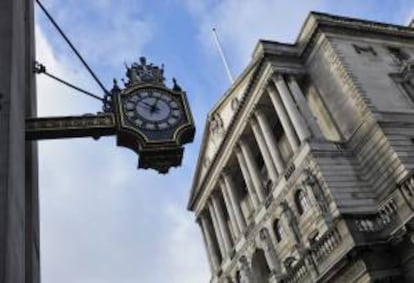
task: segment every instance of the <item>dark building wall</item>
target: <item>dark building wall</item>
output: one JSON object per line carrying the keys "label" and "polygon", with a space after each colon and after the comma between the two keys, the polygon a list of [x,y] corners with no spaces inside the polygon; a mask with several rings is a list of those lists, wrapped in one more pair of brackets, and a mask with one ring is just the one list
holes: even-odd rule
{"label": "dark building wall", "polygon": [[26,0],[2,0],[0,4],[0,140],[0,282],[8,283],[39,282],[38,228],[37,169],[36,145],[25,143],[25,117],[35,115],[35,88],[32,67],[34,59],[34,44],[33,9],[34,1]]}

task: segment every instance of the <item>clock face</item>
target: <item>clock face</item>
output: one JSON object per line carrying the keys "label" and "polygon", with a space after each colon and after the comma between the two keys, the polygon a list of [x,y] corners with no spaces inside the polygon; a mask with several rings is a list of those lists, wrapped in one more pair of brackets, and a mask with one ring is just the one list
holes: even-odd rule
{"label": "clock face", "polygon": [[152,131],[167,130],[176,126],[183,117],[183,110],[181,105],[169,92],[158,89],[140,89],[128,95],[123,102],[123,106],[126,119],[139,128]]}

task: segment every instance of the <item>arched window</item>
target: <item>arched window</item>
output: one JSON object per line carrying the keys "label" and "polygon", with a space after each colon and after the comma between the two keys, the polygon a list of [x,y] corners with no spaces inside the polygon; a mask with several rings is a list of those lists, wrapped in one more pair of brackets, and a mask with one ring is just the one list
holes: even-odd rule
{"label": "arched window", "polygon": [[274,221],[273,228],[276,238],[277,242],[279,242],[284,238],[285,234],[284,228],[283,228],[282,224],[279,219],[277,219]]}
{"label": "arched window", "polygon": [[269,282],[269,278],[271,274],[271,271],[268,264],[265,256],[265,252],[261,249],[257,249],[253,255],[252,260],[252,270],[255,278],[255,282],[265,283]]}
{"label": "arched window", "polygon": [[297,262],[297,261],[294,256],[290,256],[286,258],[283,263],[285,267],[288,272],[292,270],[294,266]]}
{"label": "arched window", "polygon": [[241,275],[240,271],[237,271],[236,274],[235,278],[236,282],[237,283],[241,283],[242,281]]}
{"label": "arched window", "polygon": [[295,195],[295,204],[299,215],[301,215],[309,208],[309,204],[307,199],[303,190],[298,190]]}

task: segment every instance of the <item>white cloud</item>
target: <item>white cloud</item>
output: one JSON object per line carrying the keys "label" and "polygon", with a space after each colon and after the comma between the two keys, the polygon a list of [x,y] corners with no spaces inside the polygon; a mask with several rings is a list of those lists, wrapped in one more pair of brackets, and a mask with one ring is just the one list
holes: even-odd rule
{"label": "white cloud", "polygon": [[206,261],[207,261],[205,249],[200,244],[202,240],[200,230],[191,216],[183,210],[183,207],[178,207],[170,203],[166,208],[165,212],[169,220],[175,228],[169,236],[169,241],[170,245],[167,248],[167,254],[169,259],[172,263],[171,267],[172,269],[170,283],[181,283],[206,282],[210,275],[206,267]]}

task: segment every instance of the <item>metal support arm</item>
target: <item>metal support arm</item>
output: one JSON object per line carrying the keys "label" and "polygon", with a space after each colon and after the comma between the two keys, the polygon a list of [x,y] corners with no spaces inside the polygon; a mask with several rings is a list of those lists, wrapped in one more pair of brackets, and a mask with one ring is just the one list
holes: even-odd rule
{"label": "metal support arm", "polygon": [[92,137],[96,139],[102,136],[114,135],[116,132],[116,125],[114,113],[103,113],[95,115],[71,116],[55,117],[35,118],[30,118],[26,119],[26,140],[58,139],[64,138],[87,137]]}

